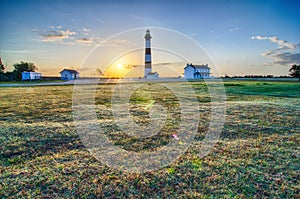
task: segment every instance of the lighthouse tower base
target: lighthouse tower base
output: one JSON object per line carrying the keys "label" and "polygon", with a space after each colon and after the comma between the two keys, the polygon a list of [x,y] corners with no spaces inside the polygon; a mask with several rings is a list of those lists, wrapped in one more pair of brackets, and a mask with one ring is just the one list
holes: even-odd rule
{"label": "lighthouse tower base", "polygon": [[152,72],[152,68],[145,68],[144,75],[145,78],[147,78],[147,75]]}

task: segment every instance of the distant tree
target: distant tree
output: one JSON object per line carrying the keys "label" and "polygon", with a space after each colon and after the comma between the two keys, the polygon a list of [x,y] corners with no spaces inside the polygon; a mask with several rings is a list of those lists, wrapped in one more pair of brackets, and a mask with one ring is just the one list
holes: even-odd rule
{"label": "distant tree", "polygon": [[6,68],[4,64],[3,65],[2,60],[0,56],[0,81],[7,81],[7,78],[5,73],[4,73]]}
{"label": "distant tree", "polygon": [[22,78],[22,72],[26,71],[27,72],[34,72],[38,69],[37,68],[34,64],[34,63],[29,62],[25,62],[21,61],[20,63],[17,63],[12,66],[14,66],[13,75],[14,79],[17,80],[21,80]]}
{"label": "distant tree", "polygon": [[290,76],[299,78],[299,82],[300,80],[300,65],[297,65],[296,64],[292,65],[292,66],[289,70],[290,73],[289,74]]}
{"label": "distant tree", "polygon": [[0,73],[0,81],[13,81],[14,80],[13,73],[14,72],[12,72],[8,71],[10,72]]}
{"label": "distant tree", "polygon": [[0,73],[4,73],[5,69],[5,66],[2,62],[1,56],[0,58]]}
{"label": "distant tree", "polygon": [[97,68],[96,70],[96,74],[99,76],[104,76],[104,73],[100,70],[102,69]]}
{"label": "distant tree", "polygon": [[37,68],[36,67],[34,64],[34,63],[29,62],[25,62],[21,61],[20,63],[17,63],[12,66],[14,66],[14,70],[22,72],[26,71],[29,72],[35,72]]}

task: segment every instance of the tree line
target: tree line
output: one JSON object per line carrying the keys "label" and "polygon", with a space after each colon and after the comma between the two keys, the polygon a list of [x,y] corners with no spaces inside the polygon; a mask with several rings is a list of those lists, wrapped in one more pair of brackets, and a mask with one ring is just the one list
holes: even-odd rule
{"label": "tree line", "polygon": [[30,62],[25,62],[21,61],[20,63],[16,63],[13,65],[14,67],[13,71],[6,71],[6,67],[5,66],[2,62],[1,57],[0,59],[0,81],[21,81],[22,79],[22,72],[35,72],[37,69],[36,65],[34,63]]}
{"label": "tree line", "polygon": [[[3,63],[0,56],[0,81],[21,81],[22,79],[22,72],[35,72],[37,69],[36,65],[34,63],[30,62],[25,62],[21,61],[20,63],[16,63],[13,65],[14,67],[13,71],[9,72],[4,71],[7,69]],[[293,64],[289,70],[289,75],[292,77],[299,78],[299,82],[300,80],[300,65]],[[267,78],[271,78],[274,76],[270,75],[265,76],[257,75],[247,75],[243,76],[234,76],[234,78],[238,78],[242,77],[247,78],[261,78],[259,77]],[[225,75],[225,78],[229,78],[229,76]],[[101,70],[99,69],[101,74],[102,74]],[[280,76],[283,77],[288,77],[286,76]]]}
{"label": "tree line", "polygon": [[231,76],[225,75],[224,78],[288,78],[290,77],[299,78],[299,82],[300,80],[300,65],[298,65],[294,64],[294,66],[293,64],[289,70],[289,75],[283,76],[264,75],[239,75]]}
{"label": "tree line", "polygon": [[296,64],[292,65],[293,66],[289,69],[290,75],[290,76],[299,78],[299,82],[300,80],[300,65],[297,65]]}

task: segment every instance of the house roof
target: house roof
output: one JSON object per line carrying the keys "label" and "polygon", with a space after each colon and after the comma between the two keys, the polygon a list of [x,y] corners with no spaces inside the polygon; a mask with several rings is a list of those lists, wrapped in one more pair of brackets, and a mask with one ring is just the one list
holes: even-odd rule
{"label": "house roof", "polygon": [[67,71],[73,74],[79,74],[79,72],[75,70],[69,69],[65,69],[60,72],[61,74],[63,71]]}
{"label": "house roof", "polygon": [[209,65],[194,65],[195,68],[204,68],[209,69],[211,68],[207,66]]}
{"label": "house roof", "polygon": [[205,64],[201,65],[197,65],[187,64],[187,66],[183,69],[185,69],[190,66],[196,69],[210,69],[210,67],[208,67],[208,64],[204,65]]}

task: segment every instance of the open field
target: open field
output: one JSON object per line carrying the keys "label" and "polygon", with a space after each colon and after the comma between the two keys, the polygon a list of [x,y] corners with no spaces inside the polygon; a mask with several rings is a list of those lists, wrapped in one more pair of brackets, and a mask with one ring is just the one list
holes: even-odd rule
{"label": "open field", "polygon": [[[73,120],[72,105],[72,96],[73,86],[0,87],[0,198],[17,198],[21,197],[42,198],[76,198],[94,198],[98,197],[115,198],[208,198],[212,197],[229,198],[300,198],[299,165],[300,126],[300,84],[296,82],[231,81],[224,81],[227,97],[227,105],[225,126],[219,140],[211,153],[202,159],[198,158],[197,146],[200,145],[209,123],[210,98],[205,83],[201,82],[191,82],[200,103],[200,122],[198,132],[192,145],[182,156],[170,165],[158,171],[132,174],[113,169],[96,160],[87,150],[77,134]],[[170,120],[164,128],[164,132],[157,137],[139,140],[122,133],[114,121],[112,116],[110,100],[114,84],[100,84],[97,89],[96,95],[97,115],[101,127],[105,129],[105,134],[117,145],[125,149],[139,152],[155,150],[169,142],[173,133],[178,127],[178,118],[175,117],[178,112],[178,100],[167,90],[162,89],[154,95],[155,101],[169,108],[175,116],[174,123]],[[138,90],[131,98],[133,120],[141,124],[149,123],[149,114],[145,108],[153,98],[155,83],[145,83],[144,90]],[[184,87],[186,83],[171,82],[179,87]]]}

